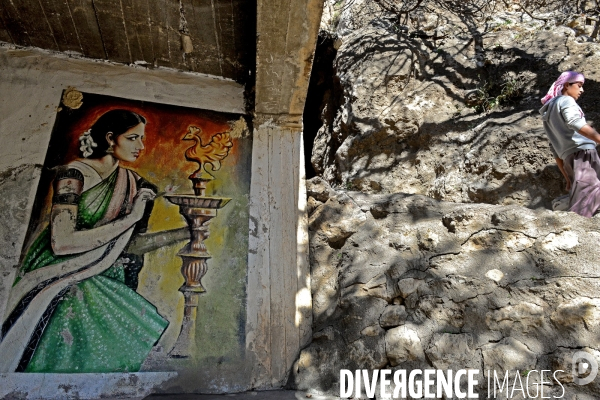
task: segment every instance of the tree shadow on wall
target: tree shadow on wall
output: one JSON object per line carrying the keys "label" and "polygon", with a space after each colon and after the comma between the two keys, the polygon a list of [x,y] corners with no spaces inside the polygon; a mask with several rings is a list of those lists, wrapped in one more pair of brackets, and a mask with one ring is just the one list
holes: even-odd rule
{"label": "tree shadow on wall", "polygon": [[[596,221],[567,213],[533,212],[513,207],[438,203],[423,196],[397,194],[378,196],[369,207],[361,204],[368,219],[334,251],[323,245],[319,220],[311,224],[311,256],[337,270],[336,292],[327,300],[336,307],[329,315],[314,315],[314,339],[307,350],[312,357],[302,368],[318,367],[320,373],[312,383],[312,389],[336,392],[340,369],[417,369],[474,367],[482,371],[499,360],[484,360],[482,353],[503,345],[505,354],[523,349],[510,349],[516,342],[506,342],[515,339],[534,356],[533,366],[523,364],[524,356],[504,362],[522,369],[559,369],[560,354],[595,345],[600,339],[597,328],[587,326],[582,316],[589,311],[587,306],[575,307],[570,323],[558,310],[578,296],[594,298],[597,286],[595,255],[582,253],[588,245],[594,248],[594,238],[587,233],[596,226]],[[404,342],[404,360],[392,363],[388,357],[396,350],[387,347],[386,337],[400,325],[419,333],[418,347],[425,351],[421,357],[416,350],[417,343]],[[554,239],[566,231],[580,236],[579,249],[571,252],[551,248]],[[401,306],[406,310],[404,321],[393,326],[379,327],[383,308]],[[457,346],[448,348],[443,360],[434,359],[429,351],[441,336],[448,336]],[[402,243],[401,237],[417,237],[420,241],[418,248]],[[458,343],[466,333],[472,340],[467,348],[460,347]],[[496,281],[487,276],[493,269],[505,274]],[[399,291],[399,282],[412,278],[411,286]],[[471,353],[475,365],[464,365],[467,350]],[[430,242],[432,229],[437,233],[439,242]],[[351,198],[360,197],[359,193],[347,193]],[[598,391],[597,385],[582,390]],[[479,392],[485,393],[484,378]],[[509,247],[520,240],[521,246]],[[578,387],[566,384],[570,391]],[[536,228],[535,232],[531,230],[531,220]],[[568,221],[572,228],[564,228]]]}
{"label": "tree shadow on wall", "polygon": [[[324,126],[317,124],[320,129],[328,134],[327,158],[335,163],[333,185],[347,186],[349,182],[341,177],[360,161],[362,169],[353,179],[364,180],[370,176],[383,176],[390,167],[373,167],[377,160],[389,158],[391,165],[413,160],[431,149],[432,143],[441,143],[450,131],[456,136],[467,135],[473,140],[455,147],[461,152],[466,154],[466,147],[484,147],[486,142],[496,139],[512,126],[529,125],[520,132],[511,132],[495,150],[501,153],[522,143],[533,153],[522,170],[500,179],[500,184],[479,187],[469,192],[469,201],[494,203],[515,195],[517,201],[525,195],[528,199],[527,207],[548,207],[551,199],[562,193],[564,183],[554,163],[543,131],[527,122],[527,118],[538,118],[539,100],[553,81],[562,71],[557,68],[560,62],[570,55],[566,44],[560,58],[549,58],[556,49],[539,47],[526,50],[517,45],[485,50],[487,32],[480,33],[475,30],[472,21],[465,21],[465,38],[453,48],[439,49],[439,41],[425,37],[412,37],[405,31],[398,32],[392,23],[384,19],[375,20],[361,35],[350,35],[335,63],[338,78],[351,69],[352,75],[364,80],[360,83],[373,93],[388,93],[389,82],[400,74],[404,85],[378,114],[361,118],[353,114],[351,94],[335,87],[336,83],[329,81],[330,87],[324,90],[322,81],[320,91],[329,95],[320,108],[331,110],[325,116]],[[399,121],[382,122],[383,114],[395,107],[402,107],[408,101],[404,91],[411,84],[418,84],[421,91],[436,83],[452,101],[466,106],[465,94],[478,89],[485,82],[499,79],[506,74],[525,77],[522,99],[510,108],[497,108],[485,113],[459,113],[446,120],[434,122],[425,121],[414,134],[397,137],[390,126]],[[589,79],[585,85],[586,92],[580,102],[589,120],[598,120],[600,110],[593,106],[600,98],[600,83]],[[465,53],[472,46],[476,46],[475,55],[482,53],[492,61],[481,68],[474,63],[457,63],[455,58]],[[368,83],[366,79],[372,71],[372,63],[377,63],[384,78]],[[345,141],[351,143],[343,157],[336,154]],[[350,117],[346,120],[340,118],[343,109]],[[480,159],[481,162],[493,165],[493,159]],[[476,130],[484,122],[487,128]],[[544,150],[538,150],[543,142]]]}

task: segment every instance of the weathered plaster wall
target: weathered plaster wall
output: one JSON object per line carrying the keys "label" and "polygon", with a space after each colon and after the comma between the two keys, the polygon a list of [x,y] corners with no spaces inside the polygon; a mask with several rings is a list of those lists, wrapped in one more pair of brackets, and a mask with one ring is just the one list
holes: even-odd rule
{"label": "weathered plaster wall", "polygon": [[270,122],[255,123],[253,147],[252,183],[251,187],[248,298],[247,339],[246,343],[248,360],[254,367],[252,380],[254,387],[265,388],[282,386],[288,378],[292,366],[299,353],[299,349],[307,345],[312,333],[312,306],[310,292],[310,269],[308,263],[308,235],[302,140],[302,132],[296,128],[283,127]]}
{"label": "weathered plaster wall", "polygon": [[3,202],[3,223],[2,238],[4,245],[0,257],[3,274],[3,284],[0,288],[0,318],[4,312],[6,289],[4,285],[12,278],[20,253],[41,165],[44,161],[51,132],[62,91],[69,87],[74,87],[81,91],[147,101],[179,105],[232,113],[244,113],[243,87],[232,81],[205,76],[168,71],[152,71],[98,62],[92,62],[47,54],[33,51],[0,49],[0,69],[2,78],[0,82],[0,133],[0,184]]}
{"label": "weathered plaster wall", "polygon": [[[310,340],[312,311],[308,259],[308,245],[301,119],[312,62],[322,7],[318,0],[259,0],[257,21],[256,116],[254,121],[250,199],[250,220],[245,335],[245,352],[239,360],[216,358],[215,363],[228,362],[220,376],[216,376],[201,391],[223,392],[257,388],[277,388],[285,384],[301,348]],[[0,97],[0,138],[12,146],[0,150],[0,172],[0,195],[13,203],[0,205],[0,211],[11,224],[1,237],[7,247],[0,260],[0,271],[6,273],[3,282],[11,282],[25,233],[36,186],[61,92],[69,86],[88,92],[232,113],[244,113],[242,87],[234,82],[172,72],[138,70],[126,67],[55,57],[23,51],[0,50],[0,69],[6,77],[0,84],[0,92],[12,94]],[[191,372],[150,389],[166,393],[200,391],[197,380],[209,382],[210,377]],[[0,313],[5,307],[7,286],[0,287]]]}
{"label": "weathered plaster wall", "polygon": [[[136,100],[184,106],[221,112],[244,114],[245,110],[242,86],[232,81],[206,76],[163,70],[148,70],[56,56],[34,51],[4,49],[0,49],[0,139],[3,144],[0,148],[0,215],[2,222],[0,233],[0,272],[2,279],[0,286],[0,318],[4,318],[7,296],[14,278],[33,205],[35,193],[63,90],[69,87],[88,93],[102,94]],[[135,374],[96,374],[92,377],[69,380],[77,398],[93,398],[101,395],[138,397],[157,390],[176,392],[213,391],[235,391],[250,388],[250,380],[244,366],[243,343],[239,343],[238,359],[234,356],[221,361],[216,358],[211,373],[195,374],[195,370],[188,368],[189,373],[180,373],[178,378],[168,367],[152,373],[151,380],[142,372]],[[0,393],[3,397],[11,393],[26,394],[27,398],[46,398],[50,396],[61,396],[56,392],[50,394],[38,391],[41,380],[61,383],[63,378],[55,374],[44,376],[40,374],[15,374],[0,375],[0,387],[10,391]],[[128,388],[110,384],[111,380],[129,382]],[[98,385],[88,385],[91,378]]]}

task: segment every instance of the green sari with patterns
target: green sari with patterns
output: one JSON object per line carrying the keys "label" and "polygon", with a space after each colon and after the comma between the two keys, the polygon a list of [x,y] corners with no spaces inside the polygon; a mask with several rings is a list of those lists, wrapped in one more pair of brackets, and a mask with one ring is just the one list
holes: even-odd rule
{"label": "green sari with patterns", "polygon": [[[54,303],[51,310],[38,322],[37,337],[30,341],[18,368],[26,372],[81,373],[88,372],[133,372],[139,370],[143,362],[166,328],[168,322],[158,314],[154,306],[125,284],[125,269],[129,260],[121,256],[110,267],[99,274],[83,280],[63,290]],[[95,186],[82,193],[79,199],[76,229],[81,230],[93,228],[105,215],[115,193],[115,188],[121,168],[117,168],[111,175]],[[34,242],[23,260],[19,276],[24,277],[27,273],[68,260],[76,255],[58,256],[53,253],[50,241],[50,228],[46,228]],[[130,172],[123,174],[127,180],[126,191],[135,190],[136,183]],[[122,196],[129,199],[134,196]],[[17,278],[16,285],[21,278]]]}

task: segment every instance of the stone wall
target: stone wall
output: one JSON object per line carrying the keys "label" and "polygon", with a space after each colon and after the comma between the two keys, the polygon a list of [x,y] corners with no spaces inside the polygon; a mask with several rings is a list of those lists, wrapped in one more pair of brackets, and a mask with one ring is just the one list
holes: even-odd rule
{"label": "stone wall", "polygon": [[[293,371],[292,385],[300,389],[339,395],[340,370],[411,369],[476,369],[480,371],[478,393],[487,393],[487,376],[495,371],[502,377],[508,370],[511,377],[533,370],[564,370],[558,376],[566,391],[565,398],[595,399],[600,392],[597,379],[587,386],[574,385],[571,370],[572,355],[582,349],[600,361],[598,315],[600,311],[598,296],[598,218],[587,219],[567,212],[534,211],[521,207],[440,202],[425,196],[404,194],[375,195],[333,190],[320,178],[313,178],[308,185],[309,222],[314,320],[312,343],[302,351]],[[545,385],[544,396],[561,396],[561,387],[556,382]],[[532,394],[540,381],[537,377],[529,381]]]}
{"label": "stone wall", "polygon": [[[432,8],[416,10],[405,19],[383,12],[376,1],[327,1],[321,29],[335,56],[330,70],[323,71],[314,82],[321,97],[321,121],[312,152],[312,163],[317,176],[308,182],[309,237],[313,304],[313,338],[295,364],[290,386],[319,393],[340,395],[340,370],[374,370],[479,369],[479,398],[486,398],[489,376],[509,372],[512,383],[533,370],[563,370],[556,381],[545,383],[543,396],[590,399],[599,397],[598,378],[584,387],[573,383],[573,353],[583,351],[600,362],[599,330],[595,321],[598,310],[598,218],[586,219],[572,213],[550,211],[552,199],[564,193],[564,181],[555,164],[538,112],[540,99],[563,70],[580,70],[586,75],[585,92],[579,101],[589,123],[598,121],[598,42],[588,40],[592,27],[580,16],[563,15],[547,23],[510,8],[478,19]],[[534,393],[539,377],[529,381],[529,393]],[[495,398],[527,398],[524,392]],[[392,398],[380,395],[377,387],[375,398]]]}

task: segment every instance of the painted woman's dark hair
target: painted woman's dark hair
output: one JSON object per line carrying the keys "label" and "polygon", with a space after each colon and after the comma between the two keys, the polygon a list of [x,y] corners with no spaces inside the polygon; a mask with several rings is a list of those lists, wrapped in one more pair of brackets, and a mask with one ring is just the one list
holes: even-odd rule
{"label": "painted woman's dark hair", "polygon": [[91,150],[93,151],[85,158],[100,158],[106,155],[109,144],[106,138],[107,134],[111,132],[115,138],[141,123],[146,123],[146,119],[142,116],[132,111],[120,109],[115,109],[105,113],[90,127],[89,135],[96,145]]}

